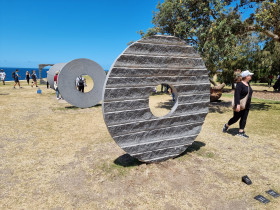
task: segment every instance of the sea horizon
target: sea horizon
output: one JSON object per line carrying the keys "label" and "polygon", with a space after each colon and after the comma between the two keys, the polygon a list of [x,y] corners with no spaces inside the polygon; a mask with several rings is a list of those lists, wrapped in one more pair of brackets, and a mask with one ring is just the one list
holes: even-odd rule
{"label": "sea horizon", "polygon": [[[13,81],[14,79],[12,77],[12,72],[15,72],[17,68],[19,71],[20,80],[25,80],[26,71],[29,71],[30,75],[34,69],[39,80],[39,68],[34,68],[16,67],[0,67],[0,69],[3,69],[6,74],[6,78],[5,81]],[[41,72],[41,77],[43,78],[47,78],[47,72],[51,67],[52,66],[48,66],[44,68],[43,68]],[[107,72],[110,70],[105,70],[103,71]]]}

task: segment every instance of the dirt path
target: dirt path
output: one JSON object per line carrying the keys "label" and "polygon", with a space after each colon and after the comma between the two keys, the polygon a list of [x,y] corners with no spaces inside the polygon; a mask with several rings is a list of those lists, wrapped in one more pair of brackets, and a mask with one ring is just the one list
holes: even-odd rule
{"label": "dirt path", "polygon": [[[268,104],[262,105],[253,102],[246,129],[250,139],[244,139],[234,136],[238,125],[234,126],[225,134],[221,132],[223,124],[231,117],[230,98],[222,98],[222,102],[210,104],[210,112],[207,116],[201,132],[192,146],[180,157],[156,164],[143,164],[131,158],[122,151],[112,139],[107,130],[103,120],[101,106],[84,109],[78,109],[64,102],[57,101],[54,91],[42,88],[42,95],[37,94],[35,89],[26,86],[22,89],[13,90],[8,84],[6,87],[0,86],[0,107],[1,125],[0,148],[0,209],[168,209],[277,209],[280,205],[280,198],[275,199],[265,194],[266,190],[273,189],[280,192],[280,135],[279,124],[280,104]],[[266,205],[259,203],[252,198],[260,193],[272,201]],[[253,181],[253,185],[249,186],[242,183],[240,178],[244,175],[248,175]]]}

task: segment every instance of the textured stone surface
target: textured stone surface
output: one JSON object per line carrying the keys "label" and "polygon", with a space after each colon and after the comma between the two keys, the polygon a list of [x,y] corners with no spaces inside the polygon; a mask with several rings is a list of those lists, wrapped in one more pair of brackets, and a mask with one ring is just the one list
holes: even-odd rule
{"label": "textured stone surface", "polygon": [[[91,107],[97,104],[101,101],[102,97],[102,92],[106,76],[104,69],[100,65],[93,61],[88,59],[76,59],[64,65],[59,74],[58,81],[58,88],[63,98],[69,103],[77,107],[84,108]],[[77,90],[76,85],[76,78],[81,75],[88,75],[93,79],[94,85],[93,89],[86,93],[83,93]]]}
{"label": "textured stone surface", "polygon": [[54,78],[55,74],[57,71],[60,72],[62,68],[67,64],[65,63],[57,63],[59,64],[54,64],[49,70],[47,75],[47,79],[49,83],[50,87],[50,88],[54,89]]}
{"label": "textured stone surface", "polygon": [[[207,115],[210,96],[210,86],[206,69],[203,61],[193,48],[180,39],[170,36],[154,36],[137,41],[130,46],[116,59],[109,72],[104,86],[103,103],[103,113],[105,122],[111,135],[118,145],[126,152],[144,162],[149,162],[162,161],[177,156],[186,150],[189,145],[191,145],[200,131],[206,115]],[[149,97],[154,87],[163,83],[168,83],[173,89],[177,98],[176,102],[170,113],[163,117],[155,117],[151,112],[149,106]]]}

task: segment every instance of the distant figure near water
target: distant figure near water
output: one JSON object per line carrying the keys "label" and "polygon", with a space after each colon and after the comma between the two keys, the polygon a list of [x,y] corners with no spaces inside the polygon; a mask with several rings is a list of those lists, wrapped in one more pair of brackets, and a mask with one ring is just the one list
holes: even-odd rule
{"label": "distant figure near water", "polygon": [[13,88],[17,88],[15,87],[18,83],[19,88],[23,88],[20,86],[19,78],[21,78],[19,75],[19,71],[17,68],[16,71],[14,75],[14,79],[15,83]]}
{"label": "distant figure near water", "polygon": [[5,84],[5,82],[6,74],[2,68],[0,74],[0,79],[3,83],[4,86]]}
{"label": "distant figure near water", "polygon": [[29,86],[30,75],[29,71],[26,71],[26,77],[25,77],[28,84]]}
{"label": "distant figure near water", "polygon": [[33,70],[31,75],[32,81],[33,79],[31,87],[33,87],[34,83],[36,86],[37,87],[38,87],[37,82],[37,76],[35,70]]}

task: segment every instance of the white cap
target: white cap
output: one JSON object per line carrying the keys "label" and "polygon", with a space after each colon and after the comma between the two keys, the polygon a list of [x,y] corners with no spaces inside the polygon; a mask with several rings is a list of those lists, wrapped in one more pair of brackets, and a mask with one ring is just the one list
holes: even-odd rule
{"label": "white cap", "polygon": [[250,76],[254,74],[255,73],[252,73],[248,70],[243,71],[241,74],[242,79],[243,78],[250,75]]}

